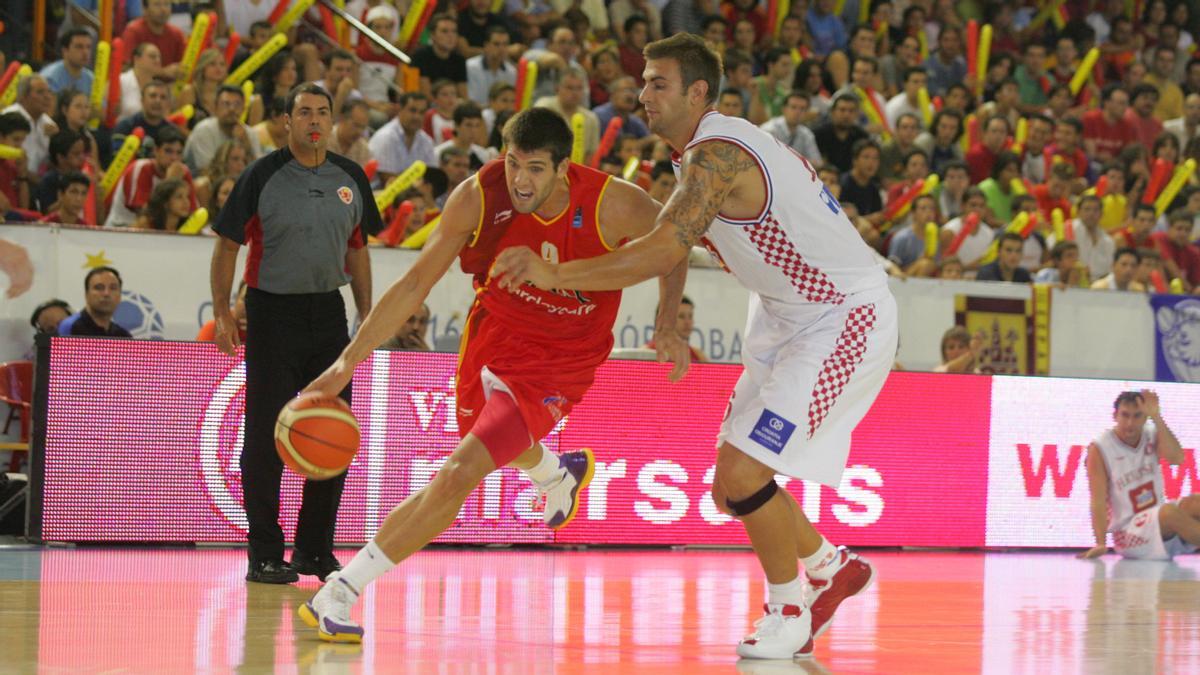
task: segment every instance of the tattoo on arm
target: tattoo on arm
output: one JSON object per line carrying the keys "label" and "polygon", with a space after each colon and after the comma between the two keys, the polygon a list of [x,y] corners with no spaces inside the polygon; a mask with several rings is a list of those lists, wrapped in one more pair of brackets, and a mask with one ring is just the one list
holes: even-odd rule
{"label": "tattoo on arm", "polygon": [[703,143],[688,151],[683,158],[681,184],[666,205],[663,214],[676,228],[676,236],[680,245],[689,248],[697,244],[710,227],[713,220],[731,191],[737,178],[742,172],[756,168],[756,163],[744,150],[730,143],[716,141]]}

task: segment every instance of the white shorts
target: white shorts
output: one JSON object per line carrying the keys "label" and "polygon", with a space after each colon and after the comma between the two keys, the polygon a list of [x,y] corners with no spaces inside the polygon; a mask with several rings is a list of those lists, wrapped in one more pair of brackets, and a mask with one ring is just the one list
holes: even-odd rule
{"label": "white shorts", "polygon": [[757,297],[753,295],[744,351],[745,370],[736,384],[717,440],[729,444],[782,474],[814,481],[837,488],[849,454],[851,435],[880,392],[894,363],[898,336],[897,308],[893,297],[885,288],[866,302],[833,307],[814,324],[801,330],[764,312]]}
{"label": "white shorts", "polygon": [[1159,518],[1159,512],[1163,505],[1159,504],[1145,511],[1136,514],[1126,526],[1113,533],[1114,549],[1124,558],[1144,560],[1170,560],[1176,555],[1196,552],[1197,548],[1176,535],[1165,541],[1162,536]]}

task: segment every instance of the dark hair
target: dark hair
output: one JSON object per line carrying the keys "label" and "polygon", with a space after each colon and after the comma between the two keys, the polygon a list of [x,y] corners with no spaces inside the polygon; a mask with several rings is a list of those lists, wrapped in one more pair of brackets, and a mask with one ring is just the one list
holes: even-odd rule
{"label": "dark hair", "polygon": [[932,194],[925,193],[927,194],[920,194],[912,200],[912,207],[915,209],[918,202],[925,200],[929,200],[933,202],[935,210],[937,207],[937,201],[936,197]]}
{"label": "dark hair", "polygon": [[565,120],[558,114],[548,109],[535,107],[521,111],[513,116],[504,127],[503,135],[505,147],[526,152],[533,152],[541,150],[549,152],[553,165],[557,167],[570,156],[573,143],[573,135]]}
{"label": "dark hair", "polygon": [[493,36],[498,34],[502,34],[511,39],[511,34],[508,28],[503,25],[491,25],[486,29],[484,43],[490,41]]}
{"label": "dark hair", "polygon": [[488,137],[488,147],[501,148],[504,146],[504,129],[507,123],[516,112],[507,109],[501,111],[496,114],[492,129]]}
{"label": "dark hair", "polygon": [[1135,258],[1135,262],[1141,262],[1141,256],[1135,248],[1126,246],[1115,249],[1113,259],[1114,263],[1124,255],[1133,255]]}
{"label": "dark hair", "polygon": [[1131,101],[1134,101],[1141,96],[1149,94],[1153,95],[1157,99],[1159,96],[1159,91],[1154,85],[1147,83],[1141,83],[1134,87],[1131,93]]}
{"label": "dark hair", "polygon": [[482,119],[482,111],[480,107],[472,101],[467,101],[457,105],[453,112],[453,120],[456,127],[467,119]]}
{"label": "dark hair", "polygon": [[966,95],[967,102],[965,106],[966,110],[960,111],[964,113],[968,110],[973,109],[975,100],[972,91],[961,82],[955,82],[947,87],[946,94],[943,98],[948,97],[950,92],[957,89],[961,89]]}
{"label": "dark hair", "polygon": [[273,29],[272,25],[269,21],[261,20],[252,23],[249,28],[249,32],[252,34],[256,29],[264,29],[269,31]]}
{"label": "dark hair", "polygon": [[873,71],[877,73],[879,72],[879,63],[876,58],[869,56],[861,56],[854,59],[852,63],[851,68],[859,62],[865,62],[872,66]]}
{"label": "dark hair", "polygon": [[[965,346],[970,344],[971,336],[968,330],[962,326],[956,325],[945,331],[941,340],[940,350],[943,360],[946,360],[946,350],[949,342],[959,342]],[[962,263],[955,258],[953,259],[961,265]],[[943,261],[943,265],[950,260]]]}
{"label": "dark hair", "polygon": [[1014,196],[1011,203],[1013,212],[1019,212],[1024,210],[1025,208],[1024,204],[1031,204],[1035,209],[1037,201],[1033,195],[1027,193]]}
{"label": "dark hair", "polygon": [[646,17],[640,14],[635,13],[626,18],[623,24],[623,30],[627,35],[633,28],[633,27],[640,23],[648,26],[649,23]]}
{"label": "dark hair", "polygon": [[245,99],[245,92],[239,87],[228,84],[223,84],[218,87],[214,100],[222,94],[228,94],[235,95],[244,101]]}
{"label": "dark hair", "polygon": [[767,65],[773,65],[780,59],[786,57],[790,59],[791,57],[791,53],[789,49],[779,47],[775,47],[768,50],[764,56],[762,62]]}
{"label": "dark hair", "polygon": [[328,92],[318,84],[311,82],[296,85],[289,93],[287,97],[285,109],[286,113],[290,116],[293,112],[296,100],[299,95],[306,94],[318,95],[324,97],[332,110],[332,98]]}
{"label": "dark hair", "polygon": [[703,81],[707,87],[705,102],[711,106],[716,100],[716,96],[722,72],[721,56],[707,46],[699,36],[688,33],[678,33],[671,37],[649,43],[643,50],[644,57],[648,60],[653,60],[670,58],[676,60],[679,66],[684,90],[688,90],[694,82]]}
{"label": "dark hair", "polygon": [[23,131],[27,133],[31,132],[31,126],[22,114],[14,111],[0,114],[0,137],[7,136],[16,132]]}
{"label": "dark hair", "polygon": [[1016,154],[1010,151],[1002,151],[996,155],[993,165],[991,175],[992,179],[998,179],[1001,173],[1007,166],[1012,165],[1016,167],[1019,171],[1021,167],[1021,160]]}
{"label": "dark hair", "polygon": [[409,102],[415,100],[424,101],[428,104],[429,98],[424,93],[417,91],[402,93],[397,100],[398,105],[402,108],[407,106]]}
{"label": "dark hair", "polygon": [[701,32],[706,32],[711,25],[715,23],[719,23],[727,26],[729,24],[722,15],[710,14],[702,18],[700,24]]}
{"label": "dark hair", "polygon": [[59,178],[58,190],[64,193],[71,184],[80,184],[86,187],[90,187],[91,181],[89,177],[81,172],[77,171],[72,171],[62,174]]}
{"label": "dark hair", "polygon": [[187,183],[181,179],[165,179],[155,185],[145,206],[143,212],[150,224],[150,229],[157,230],[164,230],[166,226],[167,212],[167,205],[174,194],[180,187],[186,187]]}
{"label": "dark hair", "polygon": [[[287,113],[286,101],[280,97],[276,96],[272,97],[267,108],[267,116],[271,118]],[[345,107],[349,107],[349,103],[361,102],[361,99],[355,99],[355,100],[347,103]]]}
{"label": "dark hair", "polygon": [[1126,90],[1119,84],[1113,83],[1104,87],[1101,94],[1101,98],[1102,102],[1106,102],[1117,92],[1122,92]]}
{"label": "dark hair", "polygon": [[60,36],[59,43],[60,49],[65,50],[70,47],[71,43],[75,37],[86,37],[92,40],[92,34],[87,30],[81,27],[75,27],[67,30]]}
{"label": "dark hair", "polygon": [[1049,125],[1053,128],[1054,124],[1053,120],[1045,114],[1041,113],[1033,113],[1027,116],[1028,123],[1031,124],[1035,121],[1044,122]]}
{"label": "dark hair", "polygon": [[31,327],[38,328],[37,321],[41,313],[49,309],[57,307],[62,309],[69,315],[74,313],[70,306],[65,300],[55,298],[46,301],[38,305],[33,311],[30,318]]}
{"label": "dark hair", "polygon": [[942,168],[941,177],[944,179],[947,174],[952,170],[961,170],[969,174],[970,170],[968,165],[963,160],[952,160],[944,164]]}
{"label": "dark hair", "polygon": [[725,54],[722,58],[722,67],[725,72],[731,72],[743,65],[753,66],[753,62],[750,56],[742,51],[734,48],[727,50]]}
{"label": "dark hair", "polygon": [[902,159],[902,165],[906,167],[910,159],[916,156],[920,156],[925,159],[927,163],[929,159],[925,152],[918,148],[913,148],[903,154]]}
{"label": "dark hair", "polygon": [[108,266],[101,266],[93,268],[85,275],[84,284],[85,293],[88,290],[92,277],[102,273],[111,273],[117,278],[119,283],[123,286],[123,280],[119,272],[115,268]]}
{"label": "dark hair", "polygon": [[1073,250],[1078,250],[1078,244],[1073,241],[1063,240],[1055,243],[1051,250],[1050,255],[1051,259],[1057,262],[1062,260],[1062,259],[1067,252]]}
{"label": "dark hair", "polygon": [[511,84],[501,81],[493,83],[489,88],[488,93],[488,100],[490,102],[496,99],[502,94],[507,91],[515,91],[515,87]]}
{"label": "dark hair", "polygon": [[272,56],[259,70],[255,79],[256,92],[264,96],[274,96],[276,79],[289,60],[295,63],[295,59],[289,50],[285,49]]}
{"label": "dark hair", "polygon": [[862,152],[868,149],[874,149],[878,152],[881,151],[878,143],[869,138],[862,138],[855,142],[851,148],[851,154],[852,160],[856,160]]}
{"label": "dark hair", "polygon": [[927,75],[927,70],[921,66],[913,66],[905,69],[902,80],[905,84],[912,75],[917,74]]}
{"label": "dark hair", "polygon": [[997,249],[1003,246],[1004,241],[1015,241],[1024,246],[1024,240],[1018,233],[1009,231],[1003,231],[997,239]]}
{"label": "dark hair", "polygon": [[793,88],[786,96],[784,100],[785,106],[792,98],[798,98],[803,100],[807,103],[811,103],[811,97],[807,92]]}
{"label": "dark hair", "polygon": [[989,118],[983,128],[985,130],[990,127],[993,122],[998,121],[1004,124],[1005,129],[1006,133],[1011,131],[1011,126],[1007,118],[998,115],[994,115]]}
{"label": "dark hair", "polygon": [[1134,218],[1141,212],[1148,211],[1156,216],[1157,220],[1157,212],[1156,207],[1152,204],[1147,204],[1139,201],[1136,202],[1133,211]]}
{"label": "dark hair", "polygon": [[728,96],[737,96],[741,101],[741,90],[733,87],[726,87],[721,89],[717,98],[718,101],[721,97]]}
{"label": "dark hair", "polygon": [[922,124],[920,117],[916,114],[911,112],[904,112],[897,116],[896,125],[897,130],[900,125],[900,121],[906,118],[911,118],[916,124],[919,130],[921,128]]}
{"label": "dark hair", "polygon": [[1123,391],[1115,398],[1113,405],[1114,412],[1118,410],[1122,404],[1137,405],[1143,402],[1143,397],[1141,393],[1136,391]]}
{"label": "dark hair", "polygon": [[73,131],[69,129],[62,129],[50,139],[49,148],[50,163],[55,166],[59,158],[68,155],[73,145],[82,140],[85,144],[85,150],[87,145],[86,137],[81,133]]}
{"label": "dark hair", "polygon": [[66,116],[65,112],[75,98],[81,96],[87,97],[89,95],[72,88],[67,88],[57,94],[53,118],[60,129],[66,129]]}
{"label": "dark hair", "polygon": [[1082,135],[1084,131],[1083,122],[1077,118],[1071,117],[1058,119],[1056,126],[1061,125],[1069,126],[1076,131],[1077,134]]}
{"label": "dark hair", "polygon": [[1177,222],[1184,221],[1189,223],[1193,222],[1193,216],[1190,212],[1183,208],[1179,208],[1172,211],[1167,214],[1167,219],[1169,224],[1173,224]]}
{"label": "dark hair", "polygon": [[352,62],[355,60],[355,55],[345,49],[337,48],[325,54],[321,60],[323,64],[326,68],[329,68],[334,60],[348,60]]}
{"label": "dark hair", "polygon": [[957,129],[954,138],[955,142],[960,138],[963,132],[963,117],[957,110],[951,109],[944,109],[936,113],[932,121],[931,129],[936,131],[942,119],[946,117],[952,117],[956,119]]}
{"label": "dark hair", "polygon": [[186,144],[186,139],[182,132],[173,125],[162,125],[154,135],[154,139],[156,148],[172,143]]}
{"label": "dark hair", "polygon": [[444,21],[449,21],[453,23],[457,29],[457,20],[450,14],[446,12],[440,12],[431,16],[427,25],[431,33],[435,32],[438,24]]}
{"label": "dark hair", "polygon": [[[455,82],[445,78],[440,78],[433,81],[430,87],[430,92],[435,98],[439,91],[447,87],[456,88]],[[568,67],[567,71],[569,72],[570,68]],[[586,75],[585,80],[586,82]]]}

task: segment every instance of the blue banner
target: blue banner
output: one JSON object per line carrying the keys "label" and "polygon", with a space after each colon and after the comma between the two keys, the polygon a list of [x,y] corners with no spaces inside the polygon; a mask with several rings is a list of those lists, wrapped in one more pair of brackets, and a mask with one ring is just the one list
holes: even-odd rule
{"label": "blue banner", "polygon": [[1200,299],[1181,295],[1151,295],[1150,300],[1155,321],[1156,381],[1200,382]]}

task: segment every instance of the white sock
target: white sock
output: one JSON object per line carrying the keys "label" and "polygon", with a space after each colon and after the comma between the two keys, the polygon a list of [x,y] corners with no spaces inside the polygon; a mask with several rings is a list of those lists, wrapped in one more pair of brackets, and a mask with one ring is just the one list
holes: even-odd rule
{"label": "white sock", "polygon": [[532,467],[523,470],[530,479],[541,487],[548,487],[556,483],[563,476],[559,457],[555,454],[548,451],[539,445],[542,450],[541,460]]}
{"label": "white sock", "polygon": [[786,604],[795,605],[801,607],[805,607],[804,596],[804,583],[799,575],[791,581],[781,584],[774,584],[768,583],[768,604]]}
{"label": "white sock", "polygon": [[822,538],[822,543],[816,552],[802,560],[808,577],[822,580],[831,578],[841,566],[839,551],[826,539]]}
{"label": "white sock", "polygon": [[348,582],[357,592],[361,593],[367,585],[394,567],[395,563],[391,561],[373,539],[358,552],[348,565],[340,573],[340,577]]}

